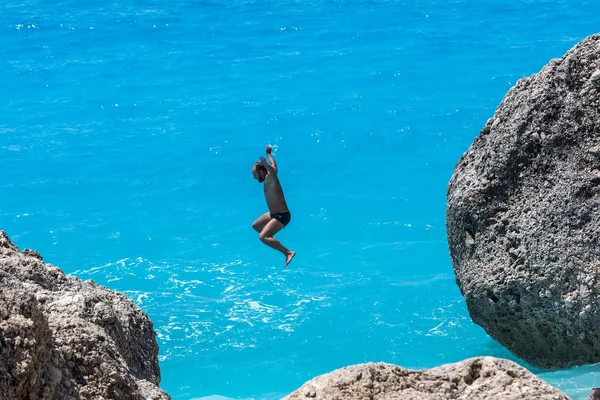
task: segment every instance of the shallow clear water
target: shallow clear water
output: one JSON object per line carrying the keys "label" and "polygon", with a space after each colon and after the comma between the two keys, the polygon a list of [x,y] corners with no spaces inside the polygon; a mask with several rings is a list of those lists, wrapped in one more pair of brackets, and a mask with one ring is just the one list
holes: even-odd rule
{"label": "shallow clear water", "polygon": [[[163,386],[176,400],[218,396],[275,400],[315,376],[346,365],[370,361],[385,361],[411,368],[428,368],[478,355],[515,358],[472,323],[454,280],[445,237],[445,188],[455,165],[507,91],[521,77],[531,74],[596,30],[600,4],[595,1],[385,1],[124,1],[105,3],[86,1],[9,1],[0,6],[0,152],[1,226],[20,248],[35,248],[49,261],[71,274],[124,292],[151,316],[158,336]],[[249,169],[268,143],[278,146],[275,156],[293,220],[278,237],[299,255],[285,271],[282,256],[263,245],[249,225],[266,210],[261,187],[253,180]],[[538,374],[574,398],[585,398],[599,378],[599,366]]]}

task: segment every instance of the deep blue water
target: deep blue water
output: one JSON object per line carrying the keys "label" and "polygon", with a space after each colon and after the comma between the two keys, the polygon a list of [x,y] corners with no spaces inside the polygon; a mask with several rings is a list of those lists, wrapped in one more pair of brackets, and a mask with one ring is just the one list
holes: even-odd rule
{"label": "deep blue water", "polygon": [[[0,224],[20,248],[33,248],[66,272],[124,292],[151,316],[158,335],[163,387],[177,400],[219,395],[231,398],[277,399],[311,378],[345,365],[383,360],[410,368],[428,368],[478,355],[515,358],[471,321],[454,280],[445,234],[445,190],[454,166],[507,91],[521,77],[531,74],[598,29],[598,1],[367,1],[239,1],[79,1],[8,1],[0,5]],[[249,171],[268,143],[275,145],[282,183],[294,219],[277,237],[299,254],[285,271],[281,255],[263,245],[249,225],[266,210],[261,187]],[[538,375],[574,398],[585,398],[600,377],[600,365]]]}

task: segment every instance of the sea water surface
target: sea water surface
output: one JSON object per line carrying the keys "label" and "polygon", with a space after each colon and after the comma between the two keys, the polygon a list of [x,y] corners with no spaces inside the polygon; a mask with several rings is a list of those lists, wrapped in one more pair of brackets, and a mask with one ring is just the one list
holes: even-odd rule
{"label": "sea water surface", "polygon": [[[153,319],[160,348],[161,387],[178,400],[223,396],[236,399],[278,399],[315,376],[351,364],[380,360],[412,368],[428,368],[474,356],[489,355],[516,359],[471,321],[454,279],[445,232],[445,193],[454,166],[508,90],[520,78],[535,72],[598,29],[598,1],[468,0],[319,0],[89,1],[6,0],[0,6],[0,226],[20,248],[33,248],[67,273],[124,292]],[[261,186],[253,179],[249,169],[272,143],[293,222],[277,236],[299,255],[283,270],[283,256],[261,244],[250,224],[266,210]],[[600,378],[600,366],[590,366],[557,372],[532,371],[576,399],[585,397]]]}

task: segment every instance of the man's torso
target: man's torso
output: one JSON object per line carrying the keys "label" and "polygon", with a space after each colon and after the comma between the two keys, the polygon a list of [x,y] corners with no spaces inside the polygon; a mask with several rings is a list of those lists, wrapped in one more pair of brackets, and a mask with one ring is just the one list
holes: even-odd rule
{"label": "man's torso", "polygon": [[289,211],[286,203],[281,185],[277,177],[276,177],[269,182],[265,180],[264,185],[264,191],[265,197],[269,211],[273,213],[284,213]]}

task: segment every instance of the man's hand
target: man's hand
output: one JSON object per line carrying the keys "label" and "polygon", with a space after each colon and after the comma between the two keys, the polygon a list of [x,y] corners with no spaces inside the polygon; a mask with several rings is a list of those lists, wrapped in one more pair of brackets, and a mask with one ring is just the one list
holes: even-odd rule
{"label": "man's hand", "polygon": [[258,163],[263,166],[267,167],[268,165],[266,160],[265,157],[260,157]]}
{"label": "man's hand", "polygon": [[271,166],[274,172],[277,173],[277,165],[271,153],[272,153],[272,147],[269,145],[267,145],[266,148],[266,153],[269,160]]}

